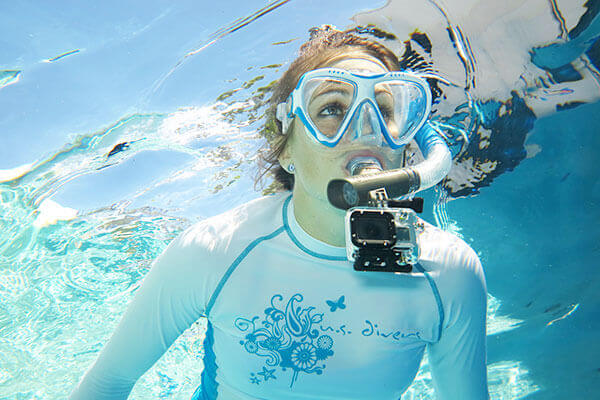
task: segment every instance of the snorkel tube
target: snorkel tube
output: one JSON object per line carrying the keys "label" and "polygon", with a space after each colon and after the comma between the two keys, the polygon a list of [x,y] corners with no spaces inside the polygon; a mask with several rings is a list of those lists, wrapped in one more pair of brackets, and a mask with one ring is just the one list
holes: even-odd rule
{"label": "snorkel tube", "polygon": [[327,192],[330,203],[336,207],[344,210],[355,206],[366,205],[369,200],[369,191],[384,188],[389,198],[396,198],[430,188],[441,181],[450,171],[452,160],[450,151],[445,142],[429,124],[425,123],[415,136],[415,140],[425,159],[417,165],[398,169],[373,173],[375,168],[370,167],[359,170],[357,175],[342,179],[336,179],[329,182]]}

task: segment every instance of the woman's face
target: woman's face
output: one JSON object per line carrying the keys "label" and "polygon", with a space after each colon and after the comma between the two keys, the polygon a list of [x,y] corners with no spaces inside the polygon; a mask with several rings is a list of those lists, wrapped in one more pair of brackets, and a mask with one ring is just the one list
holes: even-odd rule
{"label": "woman's face", "polygon": [[[326,191],[328,183],[333,179],[351,176],[347,166],[353,159],[361,157],[372,157],[377,159],[385,170],[400,168],[402,164],[402,158],[403,149],[392,149],[383,145],[384,139],[379,137],[378,144],[361,141],[354,142],[349,139],[352,135],[347,132],[337,146],[331,148],[319,143],[310,136],[300,119],[296,117],[292,125],[291,134],[280,160],[281,164],[286,166],[293,162],[295,169],[295,187],[305,191],[307,195],[323,200],[327,199]],[[378,59],[362,52],[352,52],[336,58],[321,67],[332,67],[360,73],[379,73],[388,71]]]}

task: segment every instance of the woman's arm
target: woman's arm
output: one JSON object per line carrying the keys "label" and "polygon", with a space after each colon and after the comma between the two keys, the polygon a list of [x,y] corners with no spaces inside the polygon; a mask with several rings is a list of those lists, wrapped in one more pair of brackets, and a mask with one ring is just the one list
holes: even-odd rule
{"label": "woman's arm", "polygon": [[443,269],[435,279],[438,287],[444,310],[444,318],[440,340],[428,346],[429,360],[435,388],[437,400],[484,400],[489,398],[487,383],[486,364],[486,311],[487,293],[485,280],[479,259],[470,247],[464,244],[464,251],[449,268]]}
{"label": "woman's arm", "polygon": [[158,259],[154,263],[111,338],[70,398],[74,400],[126,399],[138,378],[157,361],[179,335],[200,317],[204,311],[206,282],[202,276],[206,268],[206,258],[202,256],[202,247],[192,237],[191,232],[186,232],[173,241]]}

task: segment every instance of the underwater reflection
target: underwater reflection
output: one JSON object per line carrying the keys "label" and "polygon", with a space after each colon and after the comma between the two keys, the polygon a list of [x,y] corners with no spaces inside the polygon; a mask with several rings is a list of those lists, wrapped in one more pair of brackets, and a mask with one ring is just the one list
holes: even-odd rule
{"label": "underwater reflection", "polygon": [[[268,55],[260,64],[239,66],[250,68],[232,79],[211,105],[186,107],[170,112],[134,112],[95,132],[80,134],[42,160],[0,171],[0,397],[61,398],[79,377],[79,371],[93,360],[144,276],[151,262],[177,234],[194,222],[259,195],[252,183],[256,151],[265,143],[261,127],[272,85],[287,60]],[[539,158],[558,144],[546,139],[543,147],[532,132],[538,120],[598,101],[600,49],[598,8],[596,2],[531,0],[523,2],[448,1],[444,2],[393,0],[380,9],[354,15],[353,22],[359,32],[372,38],[376,37],[402,57],[404,67],[426,73],[435,95],[433,124],[451,145],[455,164],[445,181],[436,189],[433,215],[438,225],[469,239],[474,235],[460,229],[448,214],[448,201],[484,194],[487,187],[501,187],[501,176],[524,167],[525,160]],[[487,368],[492,399],[518,399],[536,393],[547,396],[538,377],[543,366],[522,358],[521,348],[509,348],[521,332],[530,332],[539,325],[555,328],[581,312],[580,302],[553,301],[559,306],[542,307],[543,322],[536,320],[537,312],[524,312],[529,306],[514,305],[511,297],[498,295],[488,300],[488,333],[493,359]],[[181,163],[152,180],[97,208],[76,210],[53,200],[78,182],[126,166],[150,152],[182,155]],[[204,320],[191,327],[135,389],[134,398],[176,396],[194,387],[200,374]],[[220,30],[186,53],[185,59],[202,58],[207,45],[214,46],[230,34],[264,22],[260,18],[275,10],[283,12],[294,2],[278,1]],[[431,378],[425,361],[414,383],[402,399],[432,399]],[[267,25],[258,32],[268,38],[266,47],[293,49],[297,44],[293,38],[270,35]],[[19,85],[22,71],[13,68],[0,71],[0,90]],[[505,266],[485,263],[492,295],[499,282],[509,285],[491,270]],[[493,243],[484,248],[482,259],[497,259],[500,246]],[[181,64],[177,62],[157,80],[157,86],[179,73]],[[561,171],[561,181],[571,186],[579,174]],[[413,145],[407,161],[416,165],[423,157]],[[65,61],[82,55],[73,50],[48,61]],[[129,182],[121,176],[111,186],[124,186]],[[521,247],[523,242],[506,240],[505,246]]]}

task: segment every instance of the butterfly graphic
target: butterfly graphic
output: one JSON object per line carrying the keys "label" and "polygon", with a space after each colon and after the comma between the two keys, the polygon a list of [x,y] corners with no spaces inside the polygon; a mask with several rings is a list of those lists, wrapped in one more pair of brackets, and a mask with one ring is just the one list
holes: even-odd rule
{"label": "butterfly graphic", "polygon": [[331,306],[330,307],[330,312],[335,312],[338,308],[341,309],[345,309],[346,305],[344,303],[345,297],[343,294],[337,301],[327,300],[326,301],[327,305]]}

